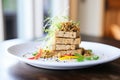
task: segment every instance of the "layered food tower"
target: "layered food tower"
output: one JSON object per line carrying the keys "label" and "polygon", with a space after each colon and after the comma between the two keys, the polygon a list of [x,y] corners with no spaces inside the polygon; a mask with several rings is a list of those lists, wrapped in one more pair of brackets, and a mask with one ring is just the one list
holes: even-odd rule
{"label": "layered food tower", "polygon": [[80,30],[79,26],[74,23],[70,21],[66,22],[62,22],[61,24],[61,28],[59,30],[55,31],[55,34],[53,38],[54,38],[52,44],[52,50],[53,50],[55,54],[54,55],[58,57],[60,57],[64,55],[74,55],[76,53],[80,53],[81,55],[82,51],[82,48],[79,47],[81,41],[80,34]]}
{"label": "layered food tower", "polygon": [[68,18],[67,18],[63,16],[64,17],[55,17],[51,19],[47,19],[47,21],[46,25],[47,25],[51,26],[47,29],[45,29],[45,33],[46,32],[48,33],[46,37],[46,41],[43,42],[45,42],[44,47],[40,48],[36,53],[35,56],[36,54],[35,58],[36,57],[35,59],[42,58],[47,58],[54,57],[59,59],[59,58],[61,59],[62,57],[62,59],[67,57],[68,58],[73,59],[77,59],[83,61],[81,60],[86,59],[83,57],[89,57],[89,59],[93,59],[92,58],[91,56],[93,55],[92,50],[87,50],[81,47],[80,46],[81,41],[80,32],[79,22],[71,21],[73,20],[68,20]]}
{"label": "layered food tower", "polygon": [[[40,58],[47,59],[47,60],[52,59],[56,61],[60,60],[61,62],[61,60],[65,61],[67,60],[69,61],[74,60],[72,61],[77,60],[79,62],[86,60],[95,60],[99,59],[99,56],[94,55],[91,49],[85,49],[82,47],[80,47],[81,39],[80,34],[80,30],[79,23],[77,22],[71,21],[73,20],[67,21],[69,20],[64,17],[56,17],[51,19],[47,19],[48,21],[47,20],[47,25],[51,26],[47,29],[45,29],[45,33],[46,32],[48,33],[43,43],[44,46],[40,47],[36,52],[32,54],[33,56],[34,57],[28,59],[32,59],[35,60]],[[44,43],[45,41],[45,45]]]}
{"label": "layered food tower", "polygon": [[[40,48],[36,49],[38,50],[32,53],[33,54],[28,54],[28,57],[27,58],[31,60],[36,60],[40,59],[44,61],[44,60],[46,61],[50,60],[51,61],[57,61],[57,62],[61,61],[65,62],[68,61],[72,62],[70,61],[77,62],[75,61],[79,62],[87,60],[98,60],[99,58],[99,56],[95,55],[92,51],[91,49],[86,49],[80,46],[81,41],[80,32],[79,22],[77,22],[70,20],[64,16],[57,16],[52,18],[48,18],[44,21],[47,21],[44,27],[44,31],[48,33],[44,39],[43,43],[42,41],[42,46],[40,46]],[[46,26],[51,26],[48,28],[46,28]],[[30,56],[32,57],[29,57]]]}

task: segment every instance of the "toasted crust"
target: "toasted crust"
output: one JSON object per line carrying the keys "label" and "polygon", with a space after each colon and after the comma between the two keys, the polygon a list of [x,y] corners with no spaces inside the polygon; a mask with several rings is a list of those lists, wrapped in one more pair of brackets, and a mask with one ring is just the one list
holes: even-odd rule
{"label": "toasted crust", "polygon": [[56,37],[71,38],[76,38],[80,37],[80,32],[70,32],[60,31],[56,31],[55,36]]}
{"label": "toasted crust", "polygon": [[55,55],[55,56],[60,57],[66,54],[69,54],[74,55],[75,53],[80,54],[84,53],[83,52],[83,49],[81,48],[74,50],[66,50],[68,51],[64,50],[60,50],[62,51],[56,50],[54,51]]}
{"label": "toasted crust", "polygon": [[73,39],[69,38],[55,38],[55,42],[53,43],[58,44],[80,44],[81,40],[80,38],[74,38],[76,39],[71,38]]}
{"label": "toasted crust", "polygon": [[80,47],[78,46],[80,45],[73,45],[75,44],[69,45],[62,45],[54,44],[52,47],[53,50],[74,50]]}

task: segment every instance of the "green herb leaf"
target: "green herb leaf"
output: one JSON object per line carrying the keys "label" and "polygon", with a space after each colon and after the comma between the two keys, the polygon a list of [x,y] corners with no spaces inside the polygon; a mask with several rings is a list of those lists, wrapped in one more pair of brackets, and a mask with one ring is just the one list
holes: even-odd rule
{"label": "green herb leaf", "polygon": [[84,58],[87,60],[92,60],[92,57],[90,56]]}
{"label": "green herb leaf", "polygon": [[92,53],[92,50],[90,49],[87,50],[91,53]]}
{"label": "green herb leaf", "polygon": [[76,53],[75,52],[75,56],[78,56],[77,61],[80,62],[84,61],[84,56],[80,54]]}
{"label": "green herb leaf", "polygon": [[31,55],[36,56],[37,53],[39,53],[37,51],[35,52]]}
{"label": "green herb leaf", "polygon": [[80,62],[84,61],[84,56],[82,56],[76,59],[78,60],[76,61]]}
{"label": "green herb leaf", "polygon": [[78,53],[75,53],[75,56],[81,57],[82,55]]}
{"label": "green herb leaf", "polygon": [[99,58],[99,56],[95,55],[93,56],[93,60],[98,60]]}

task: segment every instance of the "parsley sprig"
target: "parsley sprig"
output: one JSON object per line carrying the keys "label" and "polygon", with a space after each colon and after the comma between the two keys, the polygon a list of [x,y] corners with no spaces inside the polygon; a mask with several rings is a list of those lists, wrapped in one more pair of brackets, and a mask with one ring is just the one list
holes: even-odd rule
{"label": "parsley sprig", "polygon": [[92,56],[85,56],[81,54],[77,53],[75,53],[75,56],[79,57],[75,59],[79,62],[81,62],[87,60],[98,60],[99,58],[99,56],[95,55],[93,55],[92,50],[89,50],[91,55]]}

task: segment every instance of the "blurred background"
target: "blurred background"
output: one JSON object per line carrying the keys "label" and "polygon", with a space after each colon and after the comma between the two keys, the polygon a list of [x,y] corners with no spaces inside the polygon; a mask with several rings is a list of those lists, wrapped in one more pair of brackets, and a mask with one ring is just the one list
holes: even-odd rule
{"label": "blurred background", "polygon": [[120,40],[120,0],[0,0],[0,41],[12,39],[16,38],[29,40],[41,37],[42,36],[45,34],[42,28],[45,23],[44,20],[47,17],[51,17],[60,15],[69,16],[71,20],[80,21],[80,24],[81,34],[90,36],[101,37],[106,37],[111,38],[116,40]]}

